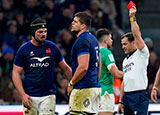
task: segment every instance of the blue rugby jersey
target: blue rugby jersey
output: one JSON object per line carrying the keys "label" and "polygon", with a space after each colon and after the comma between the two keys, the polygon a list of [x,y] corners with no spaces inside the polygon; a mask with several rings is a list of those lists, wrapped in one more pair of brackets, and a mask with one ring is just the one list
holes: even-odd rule
{"label": "blue rugby jersey", "polygon": [[76,40],[73,45],[71,52],[72,64],[71,63],[72,69],[72,74],[73,76],[78,66],[78,64],[77,60],[78,56],[85,54],[89,54],[90,56],[90,58],[88,70],[84,77],[73,87],[76,89],[89,88],[96,87],[100,87],[99,80],[98,82],[99,65],[99,47],[97,39],[89,32],[87,31],[88,32],[83,32]]}
{"label": "blue rugby jersey", "polygon": [[49,41],[46,40],[43,46],[34,46],[30,41],[21,46],[18,50],[16,56],[14,60],[14,64],[18,66],[23,67],[24,71],[24,79],[22,79],[24,89],[27,94],[31,96],[35,96],[39,97],[54,94],[56,93],[56,87],[54,79],[54,69],[55,63],[58,63],[62,61],[63,59],[63,57],[59,49],[53,42]]}

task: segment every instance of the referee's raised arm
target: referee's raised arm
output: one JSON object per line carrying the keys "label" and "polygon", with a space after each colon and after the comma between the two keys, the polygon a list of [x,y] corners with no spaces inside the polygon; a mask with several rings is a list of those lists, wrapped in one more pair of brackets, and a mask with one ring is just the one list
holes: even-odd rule
{"label": "referee's raised arm", "polygon": [[129,10],[129,14],[131,26],[131,30],[133,35],[135,39],[136,45],[139,50],[142,50],[144,48],[145,44],[142,38],[139,26],[137,23],[135,15],[136,15],[137,10],[135,6],[134,6]]}

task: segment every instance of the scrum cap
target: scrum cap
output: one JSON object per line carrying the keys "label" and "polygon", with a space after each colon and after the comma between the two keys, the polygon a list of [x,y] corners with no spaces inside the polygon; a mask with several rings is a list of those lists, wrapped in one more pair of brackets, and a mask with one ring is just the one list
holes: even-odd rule
{"label": "scrum cap", "polygon": [[47,25],[45,20],[41,18],[38,18],[33,21],[32,22],[30,25],[31,34],[36,40],[35,32],[36,34],[36,31],[43,28],[43,29],[48,27],[47,26]]}

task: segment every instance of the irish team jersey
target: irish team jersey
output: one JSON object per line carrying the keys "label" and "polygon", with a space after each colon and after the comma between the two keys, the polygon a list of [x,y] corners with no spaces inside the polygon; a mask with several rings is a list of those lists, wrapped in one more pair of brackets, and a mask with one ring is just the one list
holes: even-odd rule
{"label": "irish team jersey", "polygon": [[123,77],[124,81],[124,91],[127,92],[135,91],[140,90],[146,90],[148,82],[147,75],[147,69],[149,58],[149,51],[146,45],[145,46],[142,50],[137,49],[133,54],[125,58],[123,62],[123,66],[124,78]]}
{"label": "irish team jersey", "polygon": [[37,97],[49,95],[57,93],[56,92],[56,87],[54,79],[54,67],[55,63],[58,63],[62,61],[63,59],[63,57],[59,49],[55,44],[51,42],[46,40],[44,44],[40,46],[34,46],[30,41],[21,46],[17,52],[14,62],[14,64],[20,67],[23,67],[24,71],[24,77],[22,80],[24,89],[27,94],[31,96],[35,96]]}
{"label": "irish team jersey", "polygon": [[84,32],[81,34],[79,36],[74,43],[71,51],[72,65],[71,63],[72,69],[72,74],[73,76],[78,66],[78,61],[77,63],[78,56],[85,54],[89,54],[90,56],[90,58],[88,70],[87,72],[82,79],[83,80],[81,80],[73,87],[76,89],[89,88],[96,87],[100,87],[99,80],[98,82],[99,65],[99,47],[97,39],[89,32],[87,31],[88,32]]}
{"label": "irish team jersey", "polygon": [[101,60],[101,75],[99,80],[102,90],[101,96],[102,94],[103,96],[106,91],[110,94],[113,94],[113,87],[114,81],[113,77],[110,72],[108,68],[108,66],[109,66],[114,63],[115,63],[115,61],[114,57],[112,53],[109,49],[104,48],[100,48]]}

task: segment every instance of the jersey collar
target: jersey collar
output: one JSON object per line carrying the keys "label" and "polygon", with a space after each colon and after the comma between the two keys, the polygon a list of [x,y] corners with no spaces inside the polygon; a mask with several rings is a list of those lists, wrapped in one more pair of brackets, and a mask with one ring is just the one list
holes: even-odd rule
{"label": "jersey collar", "polygon": [[137,51],[137,49],[135,50],[131,53],[127,55],[127,59],[135,52]]}

